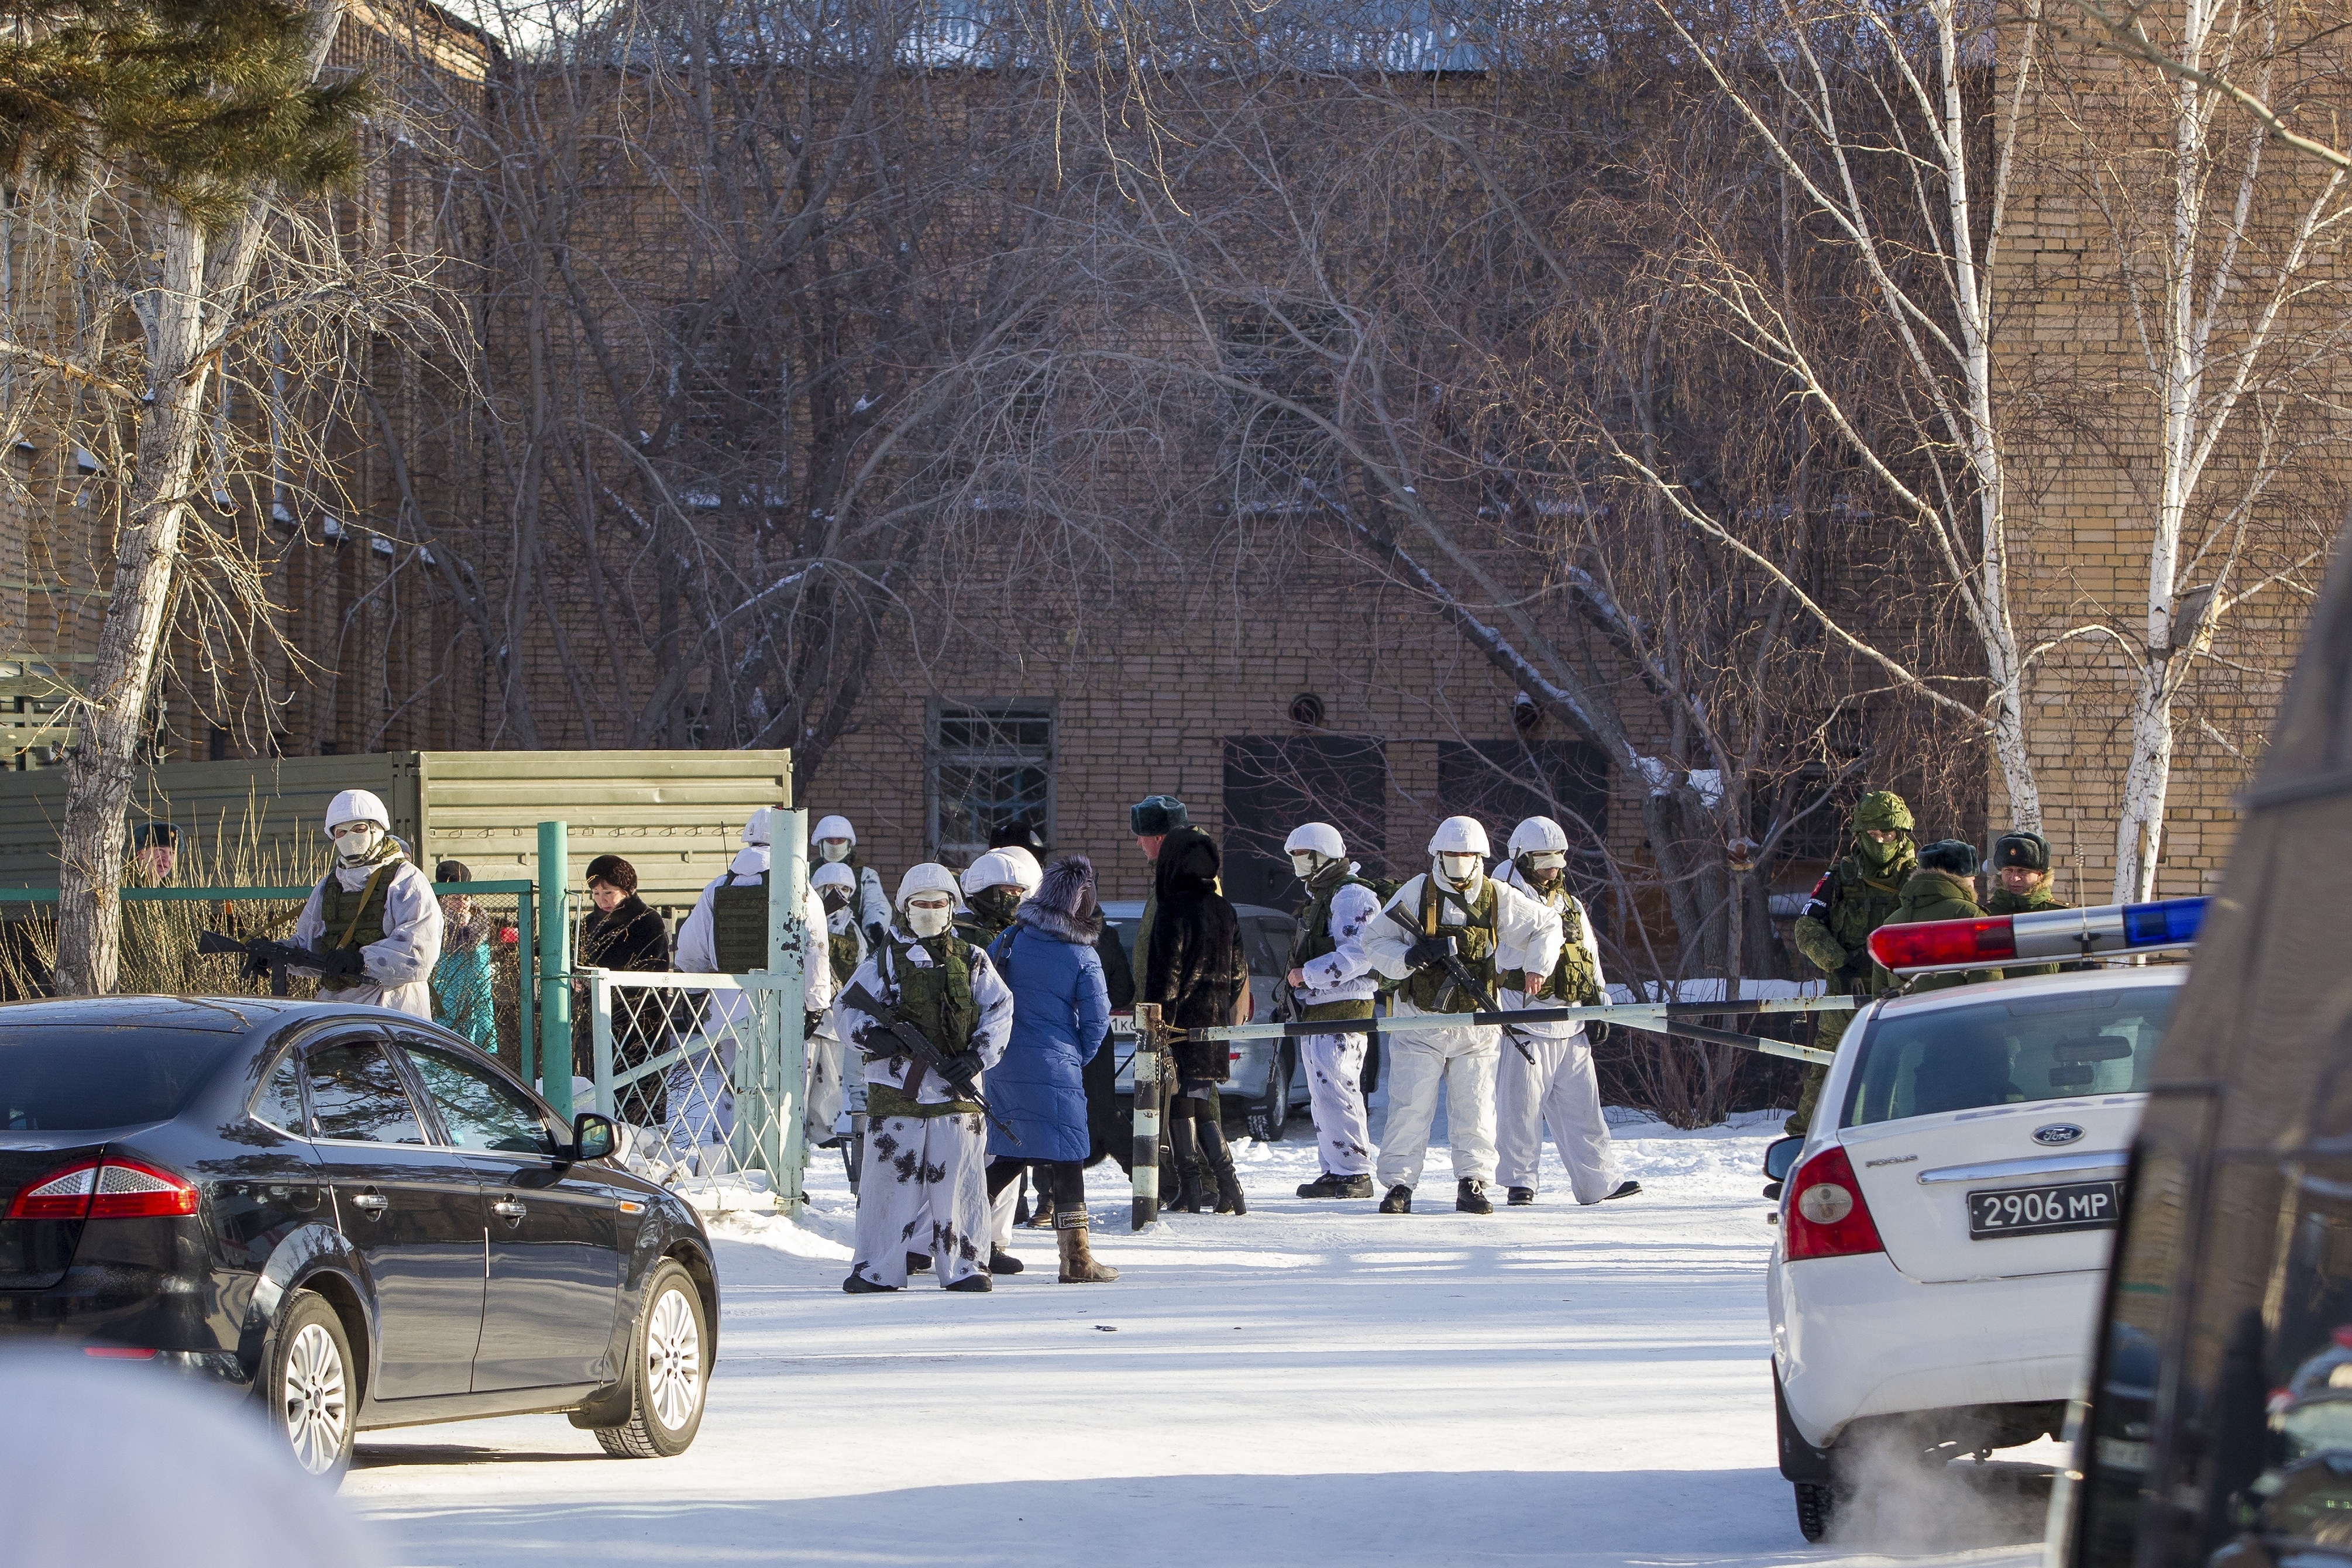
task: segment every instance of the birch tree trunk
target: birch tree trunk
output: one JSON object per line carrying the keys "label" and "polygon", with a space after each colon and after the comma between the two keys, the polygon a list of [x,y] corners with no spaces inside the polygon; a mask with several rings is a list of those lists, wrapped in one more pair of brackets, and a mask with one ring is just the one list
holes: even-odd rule
{"label": "birch tree trunk", "polygon": [[203,232],[173,205],[161,212],[164,235],[150,321],[149,389],[154,398],[141,416],[136,471],[116,546],[113,580],[79,722],[80,742],[68,762],[68,795],[61,834],[57,986],[66,995],[110,993],[118,970],[121,921],[119,895],[127,835],[127,809],[146,731],[146,704],[164,626],[198,442],[205,430],[202,398],[207,377],[197,357],[203,341],[206,243]]}

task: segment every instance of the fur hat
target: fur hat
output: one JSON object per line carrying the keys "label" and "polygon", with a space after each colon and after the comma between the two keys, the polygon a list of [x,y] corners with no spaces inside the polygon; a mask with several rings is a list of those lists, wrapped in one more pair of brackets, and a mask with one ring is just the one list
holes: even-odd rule
{"label": "fur hat", "polygon": [[2047,871],[2050,868],[2050,849],[2046,839],[2040,833],[2017,828],[1996,840],[1991,864],[1997,868],[2017,867],[2036,871]]}
{"label": "fur hat", "polygon": [[631,863],[619,856],[607,854],[593,858],[586,868],[585,881],[591,884],[603,882],[615,889],[625,895],[634,895],[638,889],[638,876]]}
{"label": "fur hat", "polygon": [[1978,852],[1973,845],[1964,840],[1946,839],[1927,845],[1918,851],[1918,864],[1922,868],[1960,878],[1973,877],[1979,867]]}
{"label": "fur hat", "polygon": [[1015,910],[1015,921],[1066,941],[1089,945],[1098,937],[1102,924],[1097,900],[1095,871],[1087,857],[1074,854],[1046,868],[1034,892]]}

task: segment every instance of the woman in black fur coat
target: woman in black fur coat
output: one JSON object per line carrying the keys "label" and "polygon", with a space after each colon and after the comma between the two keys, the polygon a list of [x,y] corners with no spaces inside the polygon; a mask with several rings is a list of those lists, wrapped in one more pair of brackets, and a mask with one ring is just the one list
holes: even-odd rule
{"label": "woman in black fur coat", "polygon": [[[1142,1000],[1160,1005],[1163,1022],[1185,1029],[1229,1025],[1248,983],[1247,960],[1234,909],[1218,889],[1220,852],[1205,833],[1185,826],[1167,835],[1155,864],[1156,902],[1148,966],[1152,994]],[[1229,1047],[1224,1041],[1187,1041],[1175,1049],[1178,1090],[1169,1108],[1167,1126],[1180,1172],[1180,1191],[1171,1209],[1194,1214],[1212,1205],[1217,1213],[1244,1214],[1246,1203],[1216,1115],[1213,1086],[1230,1077]]]}

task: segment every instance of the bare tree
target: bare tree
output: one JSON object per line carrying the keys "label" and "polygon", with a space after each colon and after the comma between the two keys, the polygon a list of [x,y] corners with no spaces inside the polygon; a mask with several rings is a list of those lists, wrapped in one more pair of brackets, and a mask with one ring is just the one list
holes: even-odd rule
{"label": "bare tree", "polygon": [[[2233,617],[2243,610],[2312,594],[2345,499],[2329,472],[2347,434],[2338,395],[2352,335],[2338,265],[2352,209],[2352,174],[2343,166],[2272,153],[2275,126],[2225,114],[2232,97],[2209,85],[2210,68],[2240,74],[2258,101],[2305,100],[2326,65],[2280,7],[2186,4],[2134,12],[2130,31],[2153,49],[2152,24],[2180,69],[2140,55],[2053,57],[2036,149],[2044,184],[2077,193],[2105,243],[2084,258],[2085,276],[2065,279],[2092,310],[2108,305],[2121,321],[2124,354],[2078,354],[2042,396],[2065,432],[2099,453],[2135,491],[2147,532],[2147,569],[2133,605],[2085,585],[2075,595],[2086,616],[2044,635],[2048,641],[2093,639],[2126,690],[2129,751],[2115,831],[2114,899],[2149,898],[2160,856],[2179,710],[2216,679],[2260,670],[2283,674],[2284,648],[2265,646],[2260,622],[2242,637]],[[2194,722],[2228,750],[2240,749],[2200,713]]]}
{"label": "bare tree", "polygon": [[[62,479],[92,521],[91,558],[77,564],[107,596],[87,681],[72,696],[74,745],[61,843],[58,988],[71,994],[110,990],[118,963],[121,883],[132,775],[150,748],[153,689],[163,651],[174,634],[185,637],[215,679],[278,637],[267,566],[268,536],[236,503],[264,461],[255,425],[226,416],[235,386],[254,392],[268,355],[291,356],[320,384],[325,402],[268,421],[314,448],[322,482],[332,483],[334,456],[324,447],[350,333],[379,329],[404,311],[415,279],[380,258],[348,255],[321,209],[302,204],[304,157],[270,163],[239,156],[182,182],[141,178],[136,158],[99,163],[70,183],[35,177],[8,194],[12,271],[0,331],[12,360],[7,416],[19,431],[36,426],[56,444],[47,472],[19,490],[28,506],[47,502]],[[308,43],[271,78],[287,104],[325,110],[311,88],[334,40],[341,7],[330,0],[295,17]],[[72,559],[71,543],[52,540],[51,554]]]}

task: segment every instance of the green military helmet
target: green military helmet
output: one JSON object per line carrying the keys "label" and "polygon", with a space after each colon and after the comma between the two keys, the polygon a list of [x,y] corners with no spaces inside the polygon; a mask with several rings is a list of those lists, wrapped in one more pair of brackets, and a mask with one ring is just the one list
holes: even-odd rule
{"label": "green military helmet", "polygon": [[1915,826],[1913,816],[1907,805],[1900,795],[1889,791],[1875,791],[1865,794],[1856,808],[1854,823],[1855,831],[1912,831]]}

